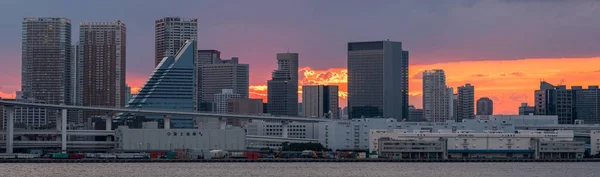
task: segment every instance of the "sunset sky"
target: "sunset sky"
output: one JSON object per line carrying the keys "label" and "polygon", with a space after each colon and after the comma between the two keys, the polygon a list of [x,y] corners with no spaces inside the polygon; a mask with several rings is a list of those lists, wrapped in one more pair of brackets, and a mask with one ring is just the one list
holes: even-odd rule
{"label": "sunset sky", "polygon": [[[403,48],[410,51],[410,103],[421,108],[421,71],[428,69],[442,69],[446,71],[448,86],[455,87],[468,83],[475,85],[476,99],[483,96],[490,97],[494,102],[495,113],[514,114],[521,102],[533,102],[533,91],[538,87],[541,79],[555,84],[578,85],[600,85],[600,3],[592,1],[532,0],[527,1],[511,0],[486,1],[482,0],[432,1],[414,0],[380,0],[374,1],[352,0],[178,0],[90,0],[86,1],[74,0],[1,0],[0,5],[0,61],[0,97],[13,97],[15,91],[20,89],[21,41],[21,23],[23,17],[50,16],[71,18],[73,27],[72,32],[73,42],[77,41],[79,32],[78,23],[84,21],[124,21],[127,26],[127,80],[132,87],[140,87],[153,69],[154,59],[154,20],[167,16],[196,17],[199,22],[199,49],[219,49],[224,57],[238,56],[241,62],[250,64],[251,76],[251,96],[264,97],[266,93],[266,82],[270,77],[270,72],[276,68],[275,53],[288,51],[300,54],[301,84],[340,84],[340,97],[345,98],[347,76],[346,68],[346,43],[352,41],[394,40],[403,42]],[[346,105],[346,99],[341,99],[342,106]]]}

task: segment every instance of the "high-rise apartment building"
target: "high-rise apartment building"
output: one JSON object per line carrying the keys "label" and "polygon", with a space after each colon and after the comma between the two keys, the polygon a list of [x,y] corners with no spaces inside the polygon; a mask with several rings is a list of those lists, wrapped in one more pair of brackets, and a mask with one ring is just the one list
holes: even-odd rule
{"label": "high-rise apartment building", "polygon": [[[22,73],[21,77],[22,91],[29,93],[33,99],[50,104],[61,104],[72,105],[72,100],[73,89],[72,85],[73,79],[72,70],[73,62],[71,58],[71,20],[64,18],[43,17],[39,18],[24,18],[22,25]],[[55,122],[57,115],[55,111],[48,115],[49,122]]]}
{"label": "high-rise apartment building", "polygon": [[483,97],[477,100],[476,116],[477,115],[493,115],[493,101],[487,97]]}
{"label": "high-rise apartment building", "polygon": [[427,70],[423,72],[423,114],[424,119],[431,122],[444,122],[450,119],[450,98],[447,86],[446,85],[446,77],[444,71],[439,69],[434,70]]}
{"label": "high-rise apartment building", "polygon": [[197,41],[197,33],[198,29],[197,18],[170,17],[166,17],[155,21],[155,67],[158,66],[162,59],[169,56],[175,56],[176,52],[183,46],[187,40]]}
{"label": "high-rise apartment building", "polygon": [[[80,43],[83,55],[83,65],[84,77],[83,84],[83,106],[115,107],[119,108],[125,107],[126,101],[126,25],[120,21],[114,22],[80,22]],[[85,111],[84,116],[86,117],[106,114],[103,112]]]}
{"label": "high-rise apartment building", "polygon": [[298,59],[299,61],[298,53],[278,53],[277,55],[278,69],[272,72],[272,79],[268,81],[268,112],[273,115],[298,116]]}
{"label": "high-rise apartment building", "polygon": [[230,100],[233,99],[237,99],[243,97],[239,94],[234,93],[233,89],[222,89],[222,92],[217,94],[214,94],[214,101],[213,101],[216,113],[228,113],[228,105]]}
{"label": "high-rise apartment building", "polygon": [[348,43],[348,61],[348,96],[349,118],[374,117],[384,117],[393,118],[400,120],[408,118],[408,71],[409,55],[408,51],[403,50],[401,42],[387,41],[375,41],[373,42],[354,42]]}
{"label": "high-rise apartment building", "polygon": [[[201,73],[199,86],[201,94],[201,106],[199,106],[201,111],[213,111],[209,108],[212,106],[207,107],[206,105],[213,105],[214,97],[215,94],[219,94],[224,89],[232,89],[234,94],[239,94],[243,98],[248,98],[249,94],[249,64],[240,64],[238,58],[234,57],[229,60],[223,60],[219,58],[216,59],[210,63],[206,63],[198,66]],[[224,106],[226,108],[226,101]]]}
{"label": "high-rise apartment building", "polygon": [[474,88],[475,87],[470,84],[467,83],[466,85],[459,87],[458,88],[458,104],[457,121],[461,123],[463,119],[475,119],[475,105],[474,92],[475,92]]}
{"label": "high-rise apartment building", "polygon": [[339,119],[340,115],[339,114],[338,105],[339,107],[338,98],[338,86],[320,85],[315,85],[311,86],[302,86],[302,112],[304,117],[326,118],[335,119]]}

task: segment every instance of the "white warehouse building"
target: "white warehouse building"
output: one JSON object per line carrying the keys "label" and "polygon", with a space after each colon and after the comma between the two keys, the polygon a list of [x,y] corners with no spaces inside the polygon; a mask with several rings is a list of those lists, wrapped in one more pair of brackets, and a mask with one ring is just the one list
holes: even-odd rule
{"label": "white warehouse building", "polygon": [[410,132],[406,130],[397,129],[393,130],[371,130],[369,140],[369,148],[372,154],[376,154],[380,157],[395,158],[503,158],[533,158],[537,159],[560,158],[582,158],[585,151],[585,143],[573,140],[574,135],[572,131],[531,131],[521,130],[515,133],[504,133],[500,131],[487,131],[483,133],[476,133],[470,130],[460,130],[455,132],[442,130],[438,132],[434,133],[426,131],[416,131]]}

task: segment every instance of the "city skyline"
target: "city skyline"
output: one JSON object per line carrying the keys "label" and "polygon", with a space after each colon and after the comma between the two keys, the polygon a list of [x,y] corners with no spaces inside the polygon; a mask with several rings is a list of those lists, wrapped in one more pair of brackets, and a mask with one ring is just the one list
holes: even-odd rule
{"label": "city skyline", "polygon": [[[541,80],[569,85],[599,85],[593,81],[600,75],[598,51],[592,47],[599,35],[591,32],[597,31],[600,25],[588,19],[598,14],[589,3],[547,2],[511,2],[499,1],[495,2],[455,3],[448,2],[431,4],[406,1],[392,6],[412,5],[418,9],[415,13],[435,18],[448,13],[456,16],[452,21],[458,24],[438,24],[434,21],[427,25],[415,20],[406,21],[410,26],[398,33],[399,26],[390,25],[390,28],[363,32],[342,18],[333,15],[346,12],[365,4],[355,3],[341,3],[342,7],[331,12],[321,12],[317,10],[320,15],[330,15],[325,19],[341,27],[325,30],[327,26],[317,28],[324,21],[309,22],[310,16],[294,9],[290,15],[267,18],[263,21],[256,21],[251,17],[241,18],[252,11],[242,11],[237,15],[218,18],[199,18],[199,49],[217,49],[225,53],[242,58],[254,67],[250,70],[251,97],[261,97],[263,87],[270,76],[270,71],[276,68],[271,60],[277,52],[288,50],[303,55],[300,65],[300,85],[307,83],[332,83],[340,86],[341,98],[347,90],[344,73],[345,63],[345,44],[352,41],[388,39],[402,41],[411,53],[411,65],[409,70],[410,104],[420,107],[420,73],[426,69],[442,69],[446,71],[448,87],[456,87],[469,82],[479,87],[475,97],[488,97],[495,102],[495,112],[501,114],[516,113],[521,101],[532,104],[534,91]],[[136,34],[128,37],[128,84],[135,88],[139,88],[153,69],[151,59],[154,55],[153,49],[153,21],[167,16],[204,17],[201,13],[180,11],[176,14],[137,14],[123,10],[134,6],[128,2],[116,9],[114,14],[102,12],[102,16],[93,15],[96,9],[81,9],[65,10],[34,6],[23,12],[2,11],[0,34],[7,40],[0,42],[0,51],[4,56],[0,60],[4,64],[0,68],[6,74],[0,78],[0,97],[13,97],[15,91],[20,90],[20,66],[20,24],[24,16],[59,16],[69,18],[76,24],[83,21],[109,21],[122,20],[128,24],[128,32]],[[513,11],[516,16],[524,16],[520,20],[509,18],[479,19],[480,23],[487,24],[490,28],[469,26],[462,29],[460,25],[472,19],[463,13],[478,12],[486,8],[491,8],[490,12],[483,13],[482,16],[489,17],[500,10],[506,11],[521,5],[531,5]],[[523,26],[517,29],[508,29],[484,22],[490,21],[501,22],[502,20]],[[458,35],[458,38],[446,36],[435,30],[440,25],[445,25],[448,34],[456,34],[460,31],[478,31],[474,33]],[[26,3],[18,1],[5,1],[9,9],[25,9]],[[316,9],[318,5],[308,2],[296,2],[301,9]],[[384,9],[381,14],[365,16],[361,19],[375,18],[380,15],[393,15],[390,9]],[[249,49],[241,49],[258,38],[262,42]],[[160,4],[142,4],[149,8],[158,8]],[[429,37],[417,30],[424,30],[436,35]],[[576,31],[565,32],[572,25],[578,26]],[[265,12],[257,16],[264,17],[277,12]],[[454,8],[461,8],[462,13],[449,12]],[[379,4],[369,4],[366,8],[382,7]],[[287,19],[295,19],[297,23],[283,22]],[[464,42],[452,41],[469,36]],[[307,27],[294,30],[289,29],[302,25]],[[77,34],[78,29],[74,26],[71,34]],[[528,13],[542,13],[534,16],[527,16]],[[235,8],[229,5],[219,10]],[[432,9],[442,9],[436,12],[426,12]],[[347,100],[342,100],[340,106],[345,106]],[[274,3],[273,6],[280,6],[286,3]],[[347,28],[347,32],[335,34]],[[76,5],[82,2],[69,1]],[[538,10],[546,8],[546,13]],[[126,14],[135,14],[131,18]],[[548,43],[550,39],[557,42]]]}

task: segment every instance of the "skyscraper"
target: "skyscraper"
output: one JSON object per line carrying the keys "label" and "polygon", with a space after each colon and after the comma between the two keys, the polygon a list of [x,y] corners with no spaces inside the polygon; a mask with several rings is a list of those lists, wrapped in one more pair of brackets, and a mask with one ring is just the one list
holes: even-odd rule
{"label": "skyscraper", "polygon": [[475,108],[474,101],[475,103],[474,96],[474,92],[475,92],[474,88],[475,87],[470,84],[467,83],[466,85],[459,87],[458,88],[458,104],[457,121],[460,122],[464,119],[472,119],[476,118],[474,113],[475,111],[474,106]]}
{"label": "skyscraper", "polygon": [[277,55],[278,69],[272,72],[272,79],[268,81],[268,112],[273,115],[298,116],[298,59],[299,61],[298,53],[278,53]]}
{"label": "skyscraper", "polygon": [[338,86],[318,85],[314,85],[312,86],[302,86],[302,109],[304,118],[305,117],[328,118],[333,119],[339,119],[340,115],[338,109]]}
{"label": "skyscraper", "polygon": [[450,98],[447,86],[446,85],[446,79],[444,71],[439,69],[434,70],[427,70],[423,72],[423,109],[424,119],[430,122],[444,122],[450,119]]}
{"label": "skyscraper", "polygon": [[175,56],[176,52],[184,45],[187,40],[197,41],[197,18],[170,17],[166,17],[155,21],[155,67],[158,66],[162,59],[169,56]]}
{"label": "skyscraper", "polygon": [[487,97],[483,97],[477,100],[477,108],[476,114],[479,115],[493,115],[493,101]]}
{"label": "skyscraper", "polygon": [[[154,70],[136,95],[128,103],[127,108],[132,108],[181,111],[193,112],[194,99],[193,96],[195,88],[194,72],[195,68],[194,61],[197,52],[196,48],[195,41],[187,41],[183,47],[181,48],[176,56],[165,57],[161,62]],[[174,116],[170,118],[175,127],[189,128],[193,127],[191,117],[178,117]],[[162,116],[151,115],[146,118],[162,119]]]}
{"label": "skyscraper", "polygon": [[[126,76],[126,25],[120,21],[114,22],[84,22],[80,23],[80,42],[83,54],[84,77],[83,84],[83,106],[89,106],[116,107],[118,108],[125,107],[126,101],[126,84],[125,80]],[[87,117],[95,115],[103,115],[106,113],[100,112],[86,111],[84,115]]]}
{"label": "skyscraper", "polygon": [[409,55],[408,51],[403,50],[401,42],[387,41],[376,41],[372,42],[354,42],[348,43],[348,96],[349,118],[374,117],[384,117],[393,118],[400,120],[408,118],[408,61]]}
{"label": "skyscraper", "polygon": [[[43,101],[49,104],[64,104],[71,105],[73,90],[72,84],[73,78],[72,72],[71,47],[71,20],[64,18],[43,17],[45,18],[24,18],[22,25],[22,75],[21,77],[22,91],[31,94],[32,98],[39,101]],[[56,114],[54,111],[49,117],[49,121],[56,121]]]}
{"label": "skyscraper", "polygon": [[214,97],[215,94],[219,94],[224,89],[231,89],[234,94],[239,94],[243,98],[248,98],[249,94],[249,64],[240,64],[238,58],[234,57],[229,60],[224,60],[217,58],[211,63],[206,63],[201,65],[199,70],[201,73],[199,86],[200,86],[202,106],[200,106],[200,111],[212,111],[205,105],[213,105]]}

